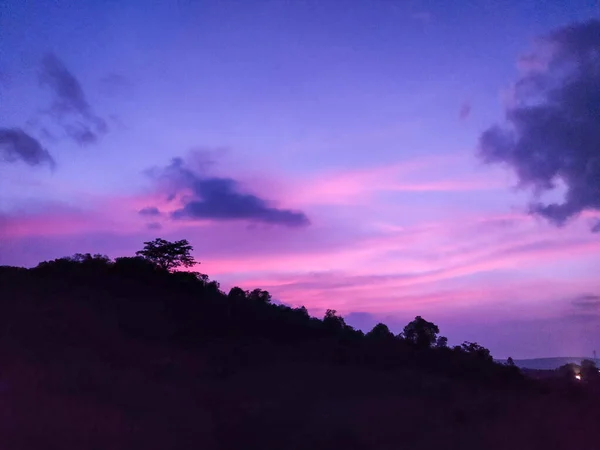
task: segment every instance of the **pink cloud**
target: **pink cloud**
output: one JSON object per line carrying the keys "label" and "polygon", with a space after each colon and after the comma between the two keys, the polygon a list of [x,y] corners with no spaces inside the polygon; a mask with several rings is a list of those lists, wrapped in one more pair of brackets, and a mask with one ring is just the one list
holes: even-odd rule
{"label": "pink cloud", "polygon": [[[565,263],[583,258],[594,258],[600,248],[600,243],[592,239],[577,238],[578,233],[568,233],[560,238],[529,220],[522,220],[513,228],[501,227],[486,237],[472,235],[473,226],[458,232],[454,230],[447,232],[445,227],[429,227],[406,234],[402,233],[356,242],[352,248],[304,255],[295,258],[286,256],[254,266],[254,261],[248,265],[257,276],[245,276],[242,285],[249,288],[259,286],[269,289],[278,297],[295,304],[303,303],[315,307],[341,303],[351,310],[364,302],[362,308],[367,311],[389,309],[391,301],[378,299],[390,299],[399,291],[418,297],[424,291],[428,292],[432,286],[454,285],[466,277],[465,284],[474,284],[478,299],[492,294],[483,290],[481,283],[490,283],[488,276],[484,282],[472,278],[485,273],[491,277],[509,274],[514,279],[519,279],[519,272],[532,269],[543,272],[544,266],[552,274],[552,264]],[[241,260],[234,261],[219,261],[225,265],[220,269],[226,272],[228,263],[233,270],[246,266]],[[390,249],[399,249],[400,255],[389,254]],[[500,289],[505,281],[493,285],[493,289]],[[445,250],[438,250],[438,244],[447,243]],[[428,301],[436,302],[435,297],[427,293]]]}
{"label": "pink cloud", "polygon": [[505,187],[504,180],[490,179],[490,176],[458,175],[450,179],[446,178],[449,166],[457,165],[461,160],[462,155],[444,155],[417,159],[396,164],[358,170],[337,171],[328,173],[322,173],[308,179],[292,180],[285,186],[279,185],[284,191],[289,204],[296,205],[319,205],[323,204],[342,205],[354,205],[372,200],[373,193],[382,192],[392,192],[463,191],[496,189]]}
{"label": "pink cloud", "polygon": [[[182,222],[175,222],[168,220],[169,213],[177,209],[180,201],[178,197],[170,201],[159,192],[150,191],[143,194],[124,196],[116,196],[110,197],[91,194],[79,194],[69,201],[82,206],[71,206],[67,203],[53,202],[38,204],[24,204],[19,208],[3,215],[0,224],[0,237],[9,238],[20,238],[30,236],[61,236],[108,231],[120,234],[134,233],[143,229],[150,223],[161,222],[166,233],[180,229],[184,230],[191,227],[198,229],[209,225],[215,221],[197,221],[193,224]],[[151,205],[156,207],[162,212],[162,217],[143,217],[138,211]]]}

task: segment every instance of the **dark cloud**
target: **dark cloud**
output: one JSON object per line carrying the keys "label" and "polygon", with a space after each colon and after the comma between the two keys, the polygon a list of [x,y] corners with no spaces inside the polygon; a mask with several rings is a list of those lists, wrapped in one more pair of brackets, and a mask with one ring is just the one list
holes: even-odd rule
{"label": "dark cloud", "polygon": [[[517,173],[520,187],[532,189],[535,199],[530,206],[530,212],[542,216],[559,227],[583,211],[600,210],[600,21],[592,20],[558,29],[539,40],[535,51],[520,61],[525,73],[515,84],[513,101],[506,111],[507,124],[503,126],[492,126],[480,136],[479,150],[481,158],[488,163],[503,163]],[[560,181],[566,186],[564,202],[545,204],[539,201],[539,195],[556,187]],[[600,225],[592,229],[600,232]]]}
{"label": "dark cloud", "polygon": [[215,177],[195,180],[192,188],[198,199],[188,201],[183,208],[172,213],[174,218],[203,218],[226,219],[252,219],[267,223],[276,223],[288,225],[307,225],[307,218],[303,213],[269,207],[264,200],[254,195],[242,193],[236,181],[232,179]]}
{"label": "dark cloud", "polygon": [[159,171],[152,171],[153,175],[159,177],[169,191],[167,195],[173,200],[178,192],[188,194],[183,199],[183,206],[171,214],[172,219],[192,219],[243,220],[289,226],[305,226],[309,224],[309,220],[303,212],[276,208],[269,205],[267,201],[255,195],[243,192],[238,182],[230,178],[223,178],[203,175],[190,169],[181,158],[175,158],[169,166]]}
{"label": "dark cloud", "polygon": [[464,102],[461,106],[459,112],[459,119],[464,120],[466,120],[469,116],[471,112],[471,104],[468,102]]}
{"label": "dark cloud", "polygon": [[47,54],[42,61],[42,69],[40,73],[40,81],[42,85],[49,87],[54,95],[54,99],[48,112],[65,130],[66,134],[73,140],[79,144],[84,145],[96,142],[100,136],[106,133],[108,128],[105,120],[94,114],[90,105],[87,100],[80,83],[55,54]]}
{"label": "dark cloud", "polygon": [[150,217],[155,216],[159,216],[162,214],[161,213],[157,207],[145,207],[138,211],[138,215],[139,214],[143,216],[148,216]]}
{"label": "dark cloud", "polygon": [[3,161],[11,163],[21,160],[31,166],[36,166],[46,164],[53,168],[55,164],[54,160],[48,151],[41,145],[39,141],[19,128],[0,128],[0,156]]}

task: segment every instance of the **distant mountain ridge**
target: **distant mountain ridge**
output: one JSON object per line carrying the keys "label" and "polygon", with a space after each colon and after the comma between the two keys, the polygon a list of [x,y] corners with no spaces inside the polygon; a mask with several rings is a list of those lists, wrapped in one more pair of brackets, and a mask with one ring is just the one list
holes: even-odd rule
{"label": "distant mountain ridge", "polygon": [[[521,368],[541,370],[553,370],[565,364],[573,363],[580,364],[582,360],[586,359],[595,361],[596,365],[600,367],[600,359],[589,357],[550,357],[546,358],[520,359],[515,359],[514,362],[517,366]],[[501,362],[505,363],[507,361],[503,359]]]}

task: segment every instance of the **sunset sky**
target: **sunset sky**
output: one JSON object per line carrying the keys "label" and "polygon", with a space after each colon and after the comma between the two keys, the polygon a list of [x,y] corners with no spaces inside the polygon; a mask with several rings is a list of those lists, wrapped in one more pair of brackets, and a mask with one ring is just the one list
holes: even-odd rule
{"label": "sunset sky", "polygon": [[115,1],[37,2],[11,0],[0,2],[0,265],[34,266],[40,261],[83,252],[102,253],[112,257],[131,255],[152,238],[188,239],[200,264],[196,269],[221,282],[221,287],[266,288],[279,301],[292,306],[305,305],[313,315],[322,316],[327,308],[336,309],[349,324],[367,331],[381,320],[396,333],[417,314],[439,325],[451,344],[474,340],[489,348],[495,357],[587,356],[600,349],[600,277],[600,142],[600,21],[600,5],[592,0],[485,0],[465,2],[379,0]]}

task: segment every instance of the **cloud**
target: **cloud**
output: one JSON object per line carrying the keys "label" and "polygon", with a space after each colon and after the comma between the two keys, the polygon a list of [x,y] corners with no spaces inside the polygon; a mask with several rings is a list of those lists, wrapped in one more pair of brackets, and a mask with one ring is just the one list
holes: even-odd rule
{"label": "cloud", "polygon": [[487,176],[483,177],[473,173],[461,173],[450,178],[448,167],[458,170],[464,165],[460,156],[447,154],[420,158],[382,166],[349,170],[323,171],[307,179],[305,176],[296,180],[288,187],[281,187],[296,204],[319,205],[343,205],[374,204],[374,196],[381,193],[457,192],[495,189],[502,188],[504,184]]}
{"label": "cloud", "polygon": [[600,310],[600,295],[594,295],[588,294],[586,295],[582,295],[576,298],[572,301],[572,305],[579,309],[588,311],[591,310]]}
{"label": "cloud", "polygon": [[162,214],[161,213],[157,207],[152,206],[150,207],[146,207],[139,210],[138,213],[139,214],[143,216],[159,216]]}
{"label": "cloud", "polygon": [[472,107],[470,103],[466,101],[461,105],[459,112],[459,119],[462,120],[466,120],[469,116],[471,112]]}
{"label": "cloud", "polygon": [[54,160],[48,151],[41,145],[39,141],[19,128],[0,128],[0,157],[5,161],[11,163],[20,160],[31,166],[35,166],[47,164],[53,169],[55,165]]}
{"label": "cloud", "polygon": [[168,196],[172,199],[176,198],[177,194],[182,194],[182,206],[171,212],[171,218],[178,220],[212,219],[221,221],[236,220],[247,220],[253,222],[291,226],[305,226],[309,224],[309,220],[303,212],[286,209],[280,209],[269,205],[267,201],[255,195],[243,192],[238,182],[234,179],[204,175],[204,171],[193,171],[182,158],[175,158],[170,165],[161,171],[153,171],[169,190]]}
{"label": "cloud", "polygon": [[106,122],[101,118],[93,113],[92,109],[77,78],[69,71],[61,60],[55,54],[48,54],[43,58],[40,79],[41,85],[49,87],[55,96],[48,112],[64,129],[67,135],[78,144],[84,145],[96,142],[100,136],[106,133],[108,128]]}
{"label": "cloud", "polygon": [[[503,163],[516,173],[520,187],[532,189],[534,196],[529,212],[543,217],[555,225],[562,226],[570,219],[585,211],[596,211],[600,209],[600,20],[591,20],[558,29],[540,39],[534,52],[521,59],[521,68],[524,72],[513,88],[513,98],[506,111],[507,123],[503,126],[492,126],[480,136],[479,155],[487,163]],[[538,200],[544,191],[552,191],[559,183],[564,184],[566,191],[563,202],[544,203]],[[592,231],[600,231],[598,226]]]}
{"label": "cloud", "polygon": [[147,225],[147,228],[150,230],[159,230],[163,228],[161,224],[157,222],[152,222]]}

